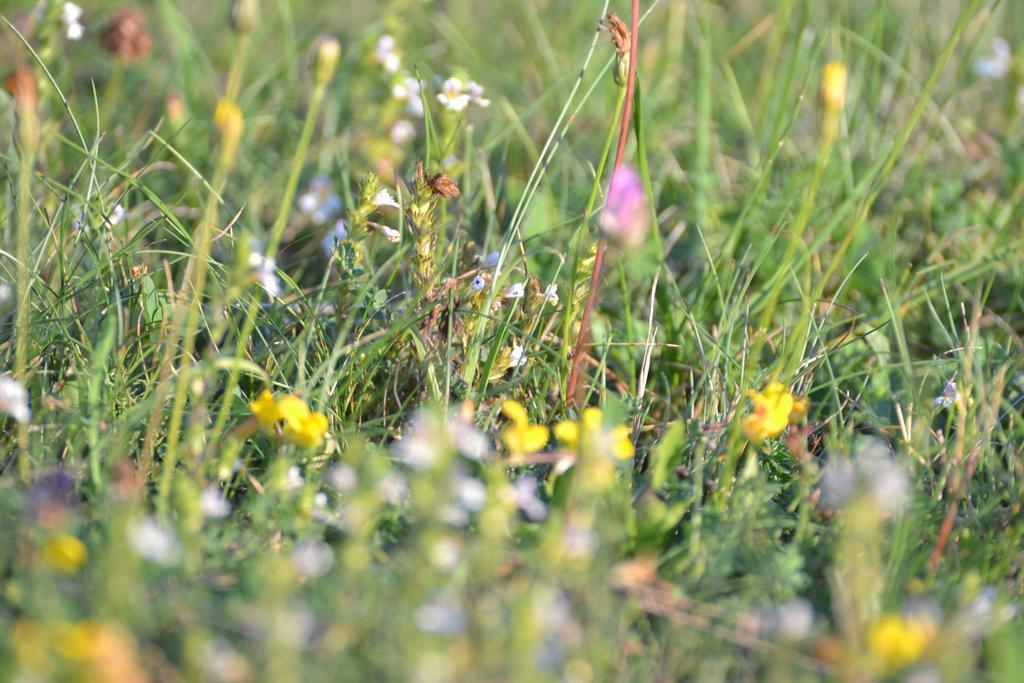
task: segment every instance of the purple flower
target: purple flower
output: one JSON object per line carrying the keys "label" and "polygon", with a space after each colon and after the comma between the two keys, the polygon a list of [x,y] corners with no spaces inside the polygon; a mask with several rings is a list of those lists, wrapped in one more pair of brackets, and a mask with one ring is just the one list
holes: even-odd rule
{"label": "purple flower", "polygon": [[604,207],[598,221],[600,229],[607,238],[625,248],[635,248],[643,242],[650,225],[650,214],[643,187],[639,174],[631,167],[622,165],[612,175]]}

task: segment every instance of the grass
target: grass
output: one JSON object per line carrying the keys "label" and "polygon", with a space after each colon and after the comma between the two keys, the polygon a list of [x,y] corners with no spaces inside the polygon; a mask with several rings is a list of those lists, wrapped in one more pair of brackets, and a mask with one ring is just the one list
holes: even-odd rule
{"label": "grass", "polygon": [[[392,2],[346,6],[310,2],[154,0],[140,5],[150,46],[121,26],[127,59],[105,50],[116,6],[84,2],[84,38],[68,40],[59,2],[4,4],[0,61],[22,74],[0,97],[0,372],[0,490],[0,679],[21,681],[542,680],[1016,681],[1022,664],[1021,579],[1024,307],[1024,22],[1010,2],[643,2],[625,163],[636,170],[647,236],[638,247],[610,241],[583,356],[577,346],[627,92],[623,65],[598,22],[610,9],[629,19],[628,2]],[[821,97],[826,63],[845,64],[844,104]],[[995,78],[978,74],[1001,35],[1013,57]],[[753,439],[757,404],[780,421],[765,440]],[[390,74],[382,35],[393,35],[401,66]],[[573,361],[580,362],[580,401],[566,401]],[[277,398],[269,419],[254,404],[266,389]],[[456,112],[437,99],[440,93],[470,100]],[[778,381],[784,405],[765,399]]]}

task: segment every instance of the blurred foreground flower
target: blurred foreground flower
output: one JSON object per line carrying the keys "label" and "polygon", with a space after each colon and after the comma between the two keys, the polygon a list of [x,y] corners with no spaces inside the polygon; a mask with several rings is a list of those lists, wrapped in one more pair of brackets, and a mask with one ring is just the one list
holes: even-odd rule
{"label": "blurred foreground flower", "polygon": [[24,386],[16,380],[8,376],[0,377],[0,413],[8,415],[18,422],[27,423],[32,416],[28,402],[28,393]]}
{"label": "blurred foreground flower", "polygon": [[642,244],[647,234],[651,221],[649,210],[640,176],[632,167],[623,164],[612,175],[604,207],[598,220],[599,227],[606,238],[624,248],[634,248]]}
{"label": "blurred foreground flower", "polygon": [[583,411],[578,421],[562,421],[554,427],[555,436],[564,447],[571,450],[578,450],[586,447],[595,448],[599,453],[609,454],[619,460],[627,460],[633,456],[634,450],[629,427],[625,425],[616,425],[607,430],[603,423],[603,413],[600,408],[590,407]]}
{"label": "blurred foreground flower", "polygon": [[887,673],[898,670],[918,661],[936,634],[935,624],[923,618],[915,618],[894,614],[887,614],[880,617],[871,625],[868,636],[868,647],[873,658],[882,670]]}
{"label": "blurred foreground flower", "polygon": [[501,413],[512,423],[499,434],[503,443],[512,455],[527,455],[539,451],[547,445],[549,438],[549,431],[547,427],[542,425],[531,425],[525,408],[519,402],[512,400],[507,400],[502,404]]}
{"label": "blurred foreground flower", "polygon": [[59,533],[45,540],[41,548],[41,555],[44,562],[51,568],[66,574],[77,573],[85,563],[88,557],[86,546],[76,537],[67,533]]}
{"label": "blurred foreground flower", "polygon": [[822,79],[822,99],[827,112],[835,114],[839,112],[844,108],[845,104],[848,75],[846,66],[841,62],[829,62],[824,68]]}
{"label": "blurred foreground flower", "polygon": [[135,551],[141,558],[165,566],[172,566],[178,563],[181,553],[181,547],[173,531],[167,526],[154,517],[144,517],[129,524],[127,531],[128,540]]}
{"label": "blurred foreground flower", "polygon": [[315,448],[321,444],[328,428],[328,420],[324,414],[311,411],[302,399],[294,395],[287,395],[276,399],[269,390],[264,390],[250,405],[252,412],[264,429],[271,430],[279,423],[283,423],[283,435],[285,439],[305,448]]}
{"label": "blurred foreground flower", "polygon": [[994,37],[992,43],[992,53],[975,62],[975,72],[980,78],[989,79],[996,79],[1004,77],[1010,70],[1013,64],[1011,49],[1007,41],[1000,37]]}
{"label": "blurred foreground flower", "polygon": [[772,382],[761,392],[750,390],[748,395],[753,404],[754,412],[743,419],[742,428],[747,438],[754,443],[760,443],[766,439],[777,436],[782,433],[789,424],[798,422],[805,417],[808,405],[807,400],[793,395],[782,383]]}
{"label": "blurred foreground flower", "polygon": [[875,509],[887,514],[897,514],[905,506],[909,496],[909,477],[907,472],[893,456],[889,446],[879,439],[872,439],[856,448],[852,460],[842,455],[831,457],[823,469],[821,482],[822,502],[834,511],[844,507],[859,496],[867,497]]}
{"label": "blurred foreground flower", "polygon": [[393,36],[389,34],[382,34],[378,40],[373,51],[373,59],[383,67],[387,73],[396,73],[401,67],[401,57],[396,48],[396,42]]}
{"label": "blurred foreground flower", "polygon": [[76,41],[80,40],[84,34],[84,27],[82,23],[83,11],[81,7],[72,2],[65,2],[62,8],[61,17],[61,21],[64,26],[66,35],[69,40]]}

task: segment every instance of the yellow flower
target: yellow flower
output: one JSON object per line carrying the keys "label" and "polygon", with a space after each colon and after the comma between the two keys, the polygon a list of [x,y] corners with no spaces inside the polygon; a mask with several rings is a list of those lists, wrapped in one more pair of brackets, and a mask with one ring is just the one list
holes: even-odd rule
{"label": "yellow flower", "polygon": [[322,442],[328,427],[328,420],[324,414],[310,411],[306,403],[298,396],[288,395],[275,399],[268,390],[264,390],[249,406],[263,428],[270,430],[279,422],[283,421],[284,425],[282,433],[286,439],[304,448],[315,448]]}
{"label": "yellow flower", "polygon": [[603,429],[603,414],[600,408],[590,407],[584,410],[578,422],[570,421],[564,421],[556,425],[554,430],[556,438],[561,442],[564,447],[574,450],[578,449],[582,442],[589,444],[598,444],[600,450],[608,452],[618,460],[627,460],[633,456],[634,450],[629,427],[625,425],[618,425],[608,430]]}
{"label": "yellow flower", "polygon": [[500,438],[508,450],[514,455],[523,455],[537,452],[547,445],[549,438],[549,431],[547,427],[542,425],[531,425],[525,408],[519,403],[513,400],[507,400],[502,404],[501,411],[512,423],[500,433]]}
{"label": "yellow flower", "polygon": [[86,547],[79,539],[69,533],[60,533],[46,540],[41,548],[41,555],[44,562],[51,568],[63,573],[70,574],[78,572],[87,560],[88,554]]}
{"label": "yellow flower", "polygon": [[742,425],[744,433],[751,442],[758,443],[782,433],[789,424],[798,422],[805,417],[808,405],[807,399],[794,396],[782,383],[772,382],[761,392],[751,391],[747,393],[753,403],[754,411],[744,419]]}
{"label": "yellow flower", "polygon": [[901,615],[890,614],[881,616],[871,627],[868,636],[869,649],[873,657],[885,672],[897,670],[917,661],[934,637],[935,629],[933,624],[921,619],[909,619]]}
{"label": "yellow flower", "polygon": [[824,66],[822,82],[822,98],[827,111],[831,113],[837,113],[844,108],[847,84],[847,70],[844,64],[840,62],[832,62]]}

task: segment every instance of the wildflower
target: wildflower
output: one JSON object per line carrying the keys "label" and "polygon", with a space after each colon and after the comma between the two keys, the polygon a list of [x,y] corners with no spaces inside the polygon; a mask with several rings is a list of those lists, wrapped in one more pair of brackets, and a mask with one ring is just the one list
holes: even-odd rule
{"label": "wildflower", "polygon": [[476,293],[482,291],[485,287],[487,283],[486,279],[480,275],[476,275],[472,280],[470,286],[472,291]]}
{"label": "wildflower", "polygon": [[474,81],[471,81],[466,84],[466,92],[469,96],[472,104],[479,107],[484,108],[488,107],[492,101],[484,97],[485,88]]}
{"label": "wildflower", "polygon": [[0,381],[0,414],[6,414],[19,423],[28,423],[31,417],[31,411],[29,405],[29,395],[24,386],[16,380],[8,376],[1,376]]}
{"label": "wildflower", "polygon": [[256,29],[260,22],[260,12],[258,0],[235,0],[230,11],[230,20],[233,28],[240,34],[246,34],[250,33]]}
{"label": "wildflower", "polygon": [[331,255],[338,246],[339,243],[348,238],[348,223],[343,219],[339,219],[334,225],[331,231],[325,236],[321,242],[321,246],[327,255]]}
{"label": "wildflower", "polygon": [[776,607],[772,610],[770,623],[774,634],[784,641],[797,642],[805,639],[810,635],[814,625],[815,613],[812,605],[808,600],[798,597]]}
{"label": "wildflower", "polygon": [[631,167],[623,164],[612,175],[604,207],[598,219],[599,228],[607,238],[625,248],[634,248],[640,245],[645,238],[651,222],[642,182],[638,173]]}
{"label": "wildflower", "polygon": [[78,41],[84,36],[84,27],[81,21],[83,17],[83,11],[81,7],[72,2],[65,2],[62,8],[61,20],[64,25],[67,38],[73,41]]}
{"label": "wildflower", "polygon": [[120,224],[124,220],[127,215],[127,212],[119,202],[112,209],[108,218],[108,224],[112,226]]}
{"label": "wildflower", "polygon": [[461,632],[466,627],[466,615],[456,596],[452,594],[445,594],[432,601],[420,606],[414,614],[414,623],[422,632],[444,635],[454,635]]}
{"label": "wildflower", "polygon": [[300,211],[308,216],[315,225],[323,225],[341,211],[342,205],[340,196],[331,191],[331,182],[326,176],[318,175],[311,179],[307,190],[299,196],[298,203]]}
{"label": "wildflower", "polygon": [[482,263],[483,267],[488,268],[492,268],[496,267],[500,258],[500,255],[498,251],[492,251],[483,259]]}
{"label": "wildflower", "polygon": [[868,495],[876,508],[887,514],[896,514],[904,508],[909,497],[909,480],[906,470],[893,458],[887,445],[879,439],[872,439],[866,444],[858,447],[852,460],[843,456],[832,457],[823,469],[821,483],[823,503],[832,509],[839,509],[845,506],[858,494]]}
{"label": "wildflower", "polygon": [[530,522],[539,522],[545,519],[548,511],[546,504],[536,495],[540,484],[534,475],[528,473],[516,481],[511,487],[512,499],[520,513]]}
{"label": "wildflower", "polygon": [[397,145],[403,145],[415,138],[417,133],[415,125],[411,122],[402,118],[393,124],[390,131],[390,137],[393,143]]}
{"label": "wildflower", "polygon": [[564,421],[557,424],[554,429],[555,436],[564,447],[573,450],[588,446],[597,448],[601,453],[608,453],[618,460],[627,460],[635,454],[629,427],[625,425],[617,425],[608,430],[604,427],[602,409],[595,407],[587,407],[583,412],[579,421]]}
{"label": "wildflower", "polygon": [[416,78],[410,77],[405,77],[392,86],[392,96],[396,99],[405,100],[407,113],[417,118],[423,118],[424,112],[420,83]]}
{"label": "wildflower", "polygon": [[88,557],[86,546],[76,537],[67,533],[58,533],[45,541],[41,548],[41,555],[46,565],[60,572],[67,574],[77,573],[85,563]]}
{"label": "wildflower", "polygon": [[317,43],[317,57],[315,66],[314,77],[317,84],[321,86],[325,86],[329,82],[333,75],[340,56],[341,49],[341,45],[338,39],[329,35],[323,35],[318,38]]}
{"label": "wildflower", "polygon": [[543,298],[544,302],[553,306],[557,306],[560,300],[559,297],[556,284],[551,284],[543,291]]}
{"label": "wildflower", "polygon": [[525,285],[522,283],[516,283],[506,288],[503,293],[503,298],[512,300],[522,298],[525,294]]}
{"label": "wildflower", "polygon": [[527,363],[527,357],[524,351],[524,347],[520,345],[517,345],[512,348],[509,363],[511,368],[522,367]]}
{"label": "wildflower", "polygon": [[922,620],[914,620],[901,615],[889,614],[882,616],[871,625],[868,636],[868,646],[872,656],[882,669],[888,672],[895,671],[915,662],[920,658],[932,638],[934,629],[932,625]]}
{"label": "wildflower", "polygon": [[449,537],[444,537],[433,543],[429,551],[429,556],[431,564],[437,569],[445,573],[450,573],[457,567],[461,559],[461,547],[456,539]]}
{"label": "wildflower", "polygon": [[6,282],[0,281],[0,304],[6,304],[12,299],[14,291],[12,287]]}
{"label": "wildflower", "polygon": [[127,534],[129,542],[137,555],[148,561],[165,566],[171,566],[177,563],[181,554],[181,547],[173,531],[154,517],[145,517],[134,521],[128,527]]}
{"label": "wildflower", "polygon": [[438,101],[449,111],[458,113],[464,110],[470,102],[471,96],[463,92],[463,86],[462,81],[458,78],[453,76],[444,81],[441,91],[437,96]]}
{"label": "wildflower", "polygon": [[844,109],[848,76],[846,66],[840,62],[831,62],[824,67],[822,81],[822,98],[827,112],[834,114]]}
{"label": "wildflower", "polygon": [[487,496],[487,490],[486,485],[477,478],[460,474],[455,480],[453,487],[455,493],[455,497],[460,506],[466,511],[475,512],[480,511],[484,506]]}
{"label": "wildflower", "polygon": [[398,243],[401,241],[401,234],[399,231],[384,225],[376,225],[375,227],[389,242]]}
{"label": "wildflower", "polygon": [[328,544],[318,540],[305,540],[297,543],[292,552],[292,562],[299,575],[304,578],[317,578],[327,575],[334,563],[334,552]]}
{"label": "wildflower", "polygon": [[417,412],[405,434],[396,442],[394,449],[397,457],[415,470],[425,470],[433,466],[444,452],[450,448],[450,438],[444,423],[435,411],[423,409]]}
{"label": "wildflower", "polygon": [[115,13],[101,32],[100,39],[103,48],[123,61],[132,61],[141,57],[149,50],[151,43],[151,38],[146,26],[145,17],[140,10],[133,7],[125,7]]}
{"label": "wildflower", "polygon": [[961,396],[957,388],[955,380],[950,380],[945,386],[943,392],[933,400],[933,406],[941,408],[948,408],[961,403]]}
{"label": "wildflower", "polygon": [[231,505],[225,498],[217,487],[213,486],[207,486],[201,493],[199,498],[200,508],[204,517],[210,519],[222,519],[227,517],[231,511]]}
{"label": "wildflower", "polygon": [[250,405],[253,414],[265,429],[271,429],[282,421],[284,426],[282,433],[284,438],[304,448],[313,448],[319,446],[327,432],[328,422],[324,414],[310,411],[306,403],[299,396],[289,395],[276,399],[268,390],[264,390]]}
{"label": "wildflower", "polygon": [[213,638],[204,644],[202,654],[202,671],[206,679],[226,683],[239,683],[253,679],[252,667],[246,658],[231,646],[227,641],[217,638]]}
{"label": "wildflower", "polygon": [[402,208],[388,189],[382,188],[373,197],[372,201],[376,208],[391,207],[398,209]]}
{"label": "wildflower", "polygon": [[1011,49],[1007,41],[1000,37],[994,37],[992,44],[992,53],[976,62],[975,67],[976,75],[984,79],[998,79],[1003,77],[1009,72],[1013,65]]}
{"label": "wildflower", "polygon": [[387,73],[395,73],[401,68],[401,58],[399,54],[396,50],[396,42],[393,36],[389,34],[382,34],[378,40],[373,51],[373,57],[375,61],[382,65]]}
{"label": "wildflower", "polygon": [[377,482],[375,489],[380,496],[388,503],[394,505],[400,505],[409,497],[409,488],[405,478],[396,472],[389,472]]}
{"label": "wildflower", "polygon": [[276,261],[272,258],[268,258],[262,254],[254,251],[249,255],[249,264],[255,270],[257,279],[261,286],[270,297],[276,297],[280,294],[281,288],[280,281],[276,274]]}
{"label": "wildflower", "polygon": [[744,419],[742,425],[744,433],[751,442],[759,443],[768,438],[777,436],[782,433],[789,424],[798,422],[805,416],[807,408],[807,399],[795,397],[782,383],[772,382],[761,392],[749,391],[748,395],[754,406],[754,412]]}
{"label": "wildflower", "polygon": [[345,463],[340,463],[331,469],[328,474],[328,482],[332,488],[341,493],[349,493],[356,489],[358,482],[358,475],[354,467]]}
{"label": "wildflower", "polygon": [[547,427],[542,425],[531,425],[525,408],[519,403],[513,400],[507,400],[502,404],[501,411],[512,424],[501,431],[500,438],[512,455],[523,455],[536,452],[542,449],[547,445],[549,438],[549,431]]}
{"label": "wildflower", "polygon": [[293,491],[301,488],[306,484],[301,470],[298,466],[292,465],[286,470],[283,483],[286,490],[291,490]]}

